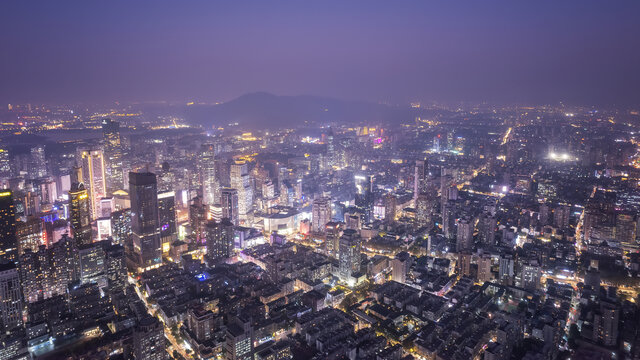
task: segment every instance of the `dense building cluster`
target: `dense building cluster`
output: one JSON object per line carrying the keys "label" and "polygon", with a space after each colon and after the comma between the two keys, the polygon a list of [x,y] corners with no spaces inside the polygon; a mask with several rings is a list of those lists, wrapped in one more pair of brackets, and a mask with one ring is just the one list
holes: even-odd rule
{"label": "dense building cluster", "polygon": [[[14,110],[69,127],[70,139],[41,127],[28,128],[49,137],[0,144],[0,359],[222,359],[233,360],[336,359],[365,360],[408,359],[640,359],[640,151],[635,124],[619,114],[580,109],[524,108],[431,109],[434,117],[404,124],[310,125],[292,129],[253,130],[232,124],[209,128],[182,126],[171,116],[170,126],[151,126],[140,111],[117,122],[97,113],[76,115],[17,106]],[[82,124],[85,135],[71,129]]]}

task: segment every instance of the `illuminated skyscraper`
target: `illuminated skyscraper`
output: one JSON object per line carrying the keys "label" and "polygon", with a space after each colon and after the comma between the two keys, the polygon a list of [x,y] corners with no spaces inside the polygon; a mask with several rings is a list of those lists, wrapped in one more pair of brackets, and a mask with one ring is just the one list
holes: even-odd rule
{"label": "illuminated skyscraper", "polygon": [[470,251],[473,246],[473,230],[474,226],[472,222],[467,219],[461,219],[458,223],[457,227],[457,231],[456,252]]}
{"label": "illuminated skyscraper", "polygon": [[175,191],[166,191],[158,194],[158,210],[160,225],[160,234],[163,254],[169,252],[171,243],[177,240],[176,214],[175,209]]}
{"label": "illuminated skyscraper", "polygon": [[323,197],[314,200],[312,207],[312,231],[319,234],[324,233],[325,229],[325,225],[332,219],[331,214],[331,199],[327,197]]}
{"label": "illuminated skyscraper", "polygon": [[102,120],[102,126],[105,154],[108,166],[107,167],[108,187],[110,193],[124,188],[124,182],[122,156],[122,148],[120,134],[120,123],[107,118]]}
{"label": "illuminated skyscraper", "polygon": [[226,188],[221,191],[222,213],[222,218],[228,218],[234,225],[238,225],[238,215],[238,192],[236,189]]}
{"label": "illuminated skyscraper", "polygon": [[103,151],[100,149],[81,149],[79,153],[78,164],[82,169],[83,182],[88,191],[90,200],[91,212],[91,218],[96,219],[101,216],[100,205],[101,199],[106,196],[106,177]]}
{"label": "illuminated skyscraper", "polygon": [[11,177],[12,172],[11,167],[11,160],[9,155],[10,155],[8,150],[3,148],[0,148],[0,178],[4,178]]}
{"label": "illuminated skyscraper", "polygon": [[202,186],[203,202],[208,205],[216,203],[219,198],[219,184],[216,178],[214,155],[215,151],[214,150],[215,148],[213,144],[206,144],[202,146],[199,161],[199,166]]}
{"label": "illuminated skyscraper", "polygon": [[133,332],[133,352],[135,360],[164,360],[168,358],[168,354],[165,348],[165,341],[164,328],[161,322],[154,317],[148,315],[139,320],[139,321]]}
{"label": "illuminated skyscraper", "polygon": [[160,236],[160,229],[158,211],[157,183],[155,174],[151,173],[137,173],[131,172],[129,175],[129,186],[131,202],[131,214],[132,218],[131,222],[133,246],[133,260],[138,271],[144,271],[154,267],[159,266],[162,262],[162,250]]}
{"label": "illuminated skyscraper", "polygon": [[69,217],[72,235],[77,245],[88,244],[92,243],[92,233],[90,213],[90,199],[87,191],[82,183],[73,183],[69,193]]}
{"label": "illuminated skyscraper", "polygon": [[7,190],[0,190],[0,262],[17,261],[18,243],[16,233],[16,225],[15,210],[11,191]]}
{"label": "illuminated skyscraper", "polygon": [[28,168],[29,177],[33,179],[45,177],[47,174],[46,160],[45,155],[45,151],[44,146],[39,145],[30,149],[31,159],[29,169]]}
{"label": "illuminated skyscraper", "polygon": [[251,185],[251,180],[248,171],[248,165],[243,162],[239,163],[231,164],[230,177],[231,187],[238,191],[238,216],[240,220],[245,220],[252,213],[253,201],[253,189]]}
{"label": "illuminated skyscraper", "polygon": [[422,160],[417,160],[414,169],[414,184],[413,188],[414,196],[414,202],[419,195],[426,192],[426,185],[427,181],[426,174],[426,161]]}
{"label": "illuminated skyscraper", "polygon": [[353,273],[360,271],[361,259],[361,239],[356,230],[346,229],[343,233],[339,240],[339,268],[340,276],[345,280],[349,279]]}

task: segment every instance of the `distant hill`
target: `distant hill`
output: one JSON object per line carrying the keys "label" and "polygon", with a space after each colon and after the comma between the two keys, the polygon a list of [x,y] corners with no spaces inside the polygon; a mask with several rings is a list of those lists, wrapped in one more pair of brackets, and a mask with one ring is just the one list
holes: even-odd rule
{"label": "distant hill", "polygon": [[336,99],[312,96],[279,96],[263,92],[257,92],[244,95],[226,103],[215,105],[194,105],[185,107],[185,115],[187,120],[193,123],[206,126],[225,126],[231,123],[238,123],[242,126],[265,128],[294,127],[305,124],[320,126],[332,123],[354,124],[361,123],[365,121],[370,124],[379,123],[399,123],[413,120],[417,116],[425,116],[425,110],[415,109],[408,107],[398,107],[364,102],[346,101]]}

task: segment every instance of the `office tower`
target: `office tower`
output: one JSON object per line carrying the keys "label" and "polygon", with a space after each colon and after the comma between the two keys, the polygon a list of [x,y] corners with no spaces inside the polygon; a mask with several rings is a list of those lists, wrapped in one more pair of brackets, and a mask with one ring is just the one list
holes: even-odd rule
{"label": "office tower", "polygon": [[11,191],[7,190],[0,190],[0,262],[17,261],[18,255],[18,243],[16,233],[16,223],[15,210]]}
{"label": "office tower", "polygon": [[441,212],[443,233],[446,239],[453,239],[455,234],[453,230],[454,222],[454,216],[456,208],[456,203],[453,201],[447,201],[442,204]]}
{"label": "office tower", "polygon": [[7,178],[11,177],[12,174],[11,163],[10,155],[8,150],[4,148],[0,148],[0,178]]}
{"label": "office tower", "polygon": [[[361,230],[362,226],[362,214],[358,212],[345,212],[344,216],[344,220],[345,226],[348,229],[352,229],[357,231]],[[326,226],[323,226],[323,233],[326,229]]]}
{"label": "office tower", "polygon": [[41,210],[40,203],[40,197],[36,191],[26,191],[23,198],[22,202],[23,206],[23,210],[22,215],[25,216],[34,216],[39,214]]}
{"label": "office tower", "polygon": [[478,260],[477,264],[478,268],[478,273],[477,277],[479,282],[482,283],[492,280],[491,265],[491,256],[488,254],[482,254]]}
{"label": "office tower", "polygon": [[329,256],[338,259],[339,257],[339,241],[344,229],[344,223],[340,222],[330,222],[325,225],[325,244],[324,242],[325,249],[325,253]]}
{"label": "office tower", "polygon": [[214,204],[209,206],[209,212],[208,217],[213,220],[218,221],[218,222],[222,220],[223,216],[223,212],[222,205],[218,203],[219,204]]}
{"label": "office tower", "polygon": [[165,254],[169,252],[171,244],[177,240],[176,212],[175,207],[175,191],[167,191],[158,193],[158,211],[160,226],[160,235],[162,247],[162,252]]}
{"label": "office tower", "polygon": [[352,274],[360,271],[361,258],[360,251],[361,253],[361,239],[356,230],[346,229],[343,233],[339,240],[339,270],[341,278],[345,281],[348,281]]}
{"label": "office tower", "polygon": [[385,222],[390,223],[394,221],[395,222],[397,201],[396,196],[390,193],[385,195],[383,199],[384,205],[384,218]]}
{"label": "office tower", "polygon": [[124,180],[121,137],[120,136],[120,123],[107,118],[102,120],[102,127],[104,146],[104,153],[107,165],[106,169],[108,178],[107,185],[110,193],[124,188]]}
{"label": "office tower", "polygon": [[106,178],[103,149],[93,149],[80,149],[77,160],[79,165],[82,169],[83,183],[88,192],[90,201],[91,217],[93,219],[99,218],[101,214],[100,207],[100,200],[107,195],[106,188]]}
{"label": "office tower", "polygon": [[22,313],[23,309],[20,278],[18,269],[13,261],[8,263],[0,264],[0,325],[3,333],[8,334],[13,330],[22,326],[23,322]]}
{"label": "office tower", "polygon": [[140,319],[133,333],[133,354],[135,360],[163,360],[167,359],[167,354],[165,347],[164,327],[160,321],[149,315],[147,315]]}
{"label": "office tower", "polygon": [[495,230],[497,226],[497,220],[493,215],[492,217],[489,213],[485,213],[481,215],[478,223],[479,233],[480,239],[482,244],[488,246],[494,245],[495,237]]}
{"label": "office tower", "polygon": [[224,346],[225,356],[225,360],[253,360],[253,329],[250,322],[240,318],[240,316],[233,316],[229,322],[226,332],[226,340]]}
{"label": "office tower", "polygon": [[114,243],[123,245],[127,243],[130,238],[131,231],[131,209],[124,209],[122,210],[116,211],[111,214],[111,226],[112,238]]}
{"label": "office tower", "polygon": [[228,218],[234,225],[238,225],[239,218],[238,203],[238,190],[230,188],[224,188],[221,193],[222,215],[223,218]]}
{"label": "office tower", "polygon": [[18,240],[18,255],[22,255],[28,248],[33,251],[37,251],[40,245],[46,245],[46,235],[44,231],[44,224],[42,218],[31,216],[24,221],[18,221],[16,228],[16,236]]}
{"label": "office tower", "polygon": [[47,174],[47,170],[44,146],[39,145],[30,149],[30,156],[30,165],[28,169],[29,178],[33,179],[45,177]]}
{"label": "office tower", "polygon": [[456,252],[468,251],[472,250],[473,244],[473,224],[470,220],[466,219],[462,219],[458,222],[457,229]]}
{"label": "office tower", "polygon": [[426,170],[427,165],[425,160],[417,160],[414,169],[414,182],[413,187],[414,195],[413,193],[414,202],[418,197],[419,195],[426,192],[427,183]]}
{"label": "office tower", "polygon": [[100,289],[106,286],[105,261],[105,254],[102,242],[97,242],[95,243],[82,245],[78,247],[78,259],[79,279],[81,285],[92,283],[99,284]]}
{"label": "office tower", "polygon": [[216,330],[214,313],[206,309],[202,306],[194,306],[188,310],[186,323],[187,327],[197,340],[201,342],[206,341],[212,338]]}
{"label": "office tower", "polygon": [[195,241],[198,242],[202,241],[204,238],[204,229],[207,219],[207,215],[206,206],[202,202],[202,197],[196,197],[193,202],[189,207],[189,222],[191,229],[191,234]]}
{"label": "office tower", "polygon": [[162,262],[162,251],[160,237],[160,231],[158,211],[157,186],[155,174],[146,172],[144,173],[139,173],[129,172],[129,189],[131,201],[131,214],[132,218],[131,222],[133,251],[133,260],[138,272],[141,272],[159,266]]}
{"label": "office tower", "polygon": [[314,200],[312,207],[312,231],[317,234],[324,233],[325,225],[332,219],[331,214],[331,199],[327,197],[323,197]]}
{"label": "office tower", "polygon": [[125,251],[123,245],[105,245],[104,247],[105,259],[105,263],[104,267],[106,273],[108,289],[110,293],[122,292],[125,291],[127,280],[127,276],[125,256]]}
{"label": "office tower", "polygon": [[225,218],[220,222],[208,221],[205,227],[205,233],[207,252],[208,257],[213,260],[223,260],[228,258],[231,256],[234,244],[234,230],[233,225],[229,219]]}
{"label": "office tower", "polygon": [[72,236],[78,245],[83,244],[88,244],[92,242],[91,211],[90,199],[87,191],[85,188],[83,183],[76,183],[74,182],[69,193],[69,218]]}
{"label": "office tower", "polygon": [[250,177],[248,171],[248,165],[243,162],[232,164],[230,170],[230,186],[238,191],[238,216],[239,220],[246,220],[253,210],[253,191]]}
{"label": "office tower", "polygon": [[392,280],[402,283],[406,283],[407,277],[408,272],[411,265],[411,255],[403,250],[402,252],[398,253],[395,257],[391,262],[392,270]]}
{"label": "office tower", "polygon": [[199,167],[202,186],[203,203],[209,205],[216,203],[219,197],[219,192],[220,186],[216,177],[214,153],[215,155],[215,148],[213,144],[206,144],[202,146],[199,159]]}

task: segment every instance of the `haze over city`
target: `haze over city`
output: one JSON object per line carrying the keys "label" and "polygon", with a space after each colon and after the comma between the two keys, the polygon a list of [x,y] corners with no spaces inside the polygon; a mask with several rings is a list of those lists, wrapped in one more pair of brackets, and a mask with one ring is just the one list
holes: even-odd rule
{"label": "haze over city", "polygon": [[640,359],[640,2],[636,1],[202,1],[22,1],[0,1],[0,360],[501,360]]}

